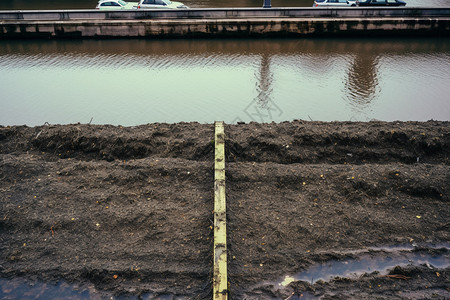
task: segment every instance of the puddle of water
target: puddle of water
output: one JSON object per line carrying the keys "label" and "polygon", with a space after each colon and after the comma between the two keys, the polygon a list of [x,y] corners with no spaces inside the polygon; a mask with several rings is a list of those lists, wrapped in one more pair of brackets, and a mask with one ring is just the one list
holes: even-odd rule
{"label": "puddle of water", "polygon": [[56,298],[67,299],[100,299],[101,295],[93,288],[81,288],[75,285],[70,285],[61,281],[55,285],[41,282],[28,282],[21,278],[8,279],[0,278],[0,299],[52,299]]}
{"label": "puddle of water", "polygon": [[[448,254],[442,255],[432,255],[427,253],[404,251],[403,247],[382,247],[369,249],[379,253],[370,253],[360,254],[358,258],[348,258],[340,260],[333,260],[312,266],[308,269],[295,275],[288,275],[277,285],[282,286],[286,286],[290,283],[296,281],[304,281],[312,284],[320,280],[327,281],[335,277],[356,277],[365,273],[371,273],[377,271],[383,274],[387,274],[389,270],[396,266],[417,265],[425,265],[431,268],[448,268],[450,265],[450,259]],[[412,250],[415,248],[410,248],[407,250]],[[390,251],[385,251],[390,248]]]}
{"label": "puddle of water", "polygon": [[[335,277],[353,277],[377,271],[383,274],[387,274],[387,271],[397,266],[416,265],[426,265],[430,267],[441,268],[448,268],[450,265],[450,258],[449,256],[450,244],[435,244],[419,245],[422,247],[432,249],[447,249],[444,255],[434,255],[418,251],[411,251],[418,247],[415,245],[402,245],[379,247],[372,247],[359,251],[351,251],[350,253],[358,256],[356,259],[352,258],[348,258],[341,260],[333,260],[312,266],[307,270],[294,275],[287,275],[284,279],[279,281],[278,286],[284,287],[295,281],[303,281],[314,283],[320,280],[326,281]],[[126,299],[143,299],[162,300],[183,299],[183,297],[178,297],[170,294],[156,295],[152,293],[148,293],[139,298],[137,296],[129,295],[116,297],[105,292],[100,292],[92,285],[84,285],[70,284],[64,281],[60,281],[56,284],[40,282],[33,282],[20,278],[8,279],[0,278],[0,299],[115,299],[119,300]],[[293,295],[290,299],[310,299],[314,298],[311,294],[303,293],[301,297],[297,295]]]}
{"label": "puddle of water", "polygon": [[[450,244],[448,243],[423,243],[419,244],[413,243],[411,244],[403,244],[390,246],[368,247],[367,250],[372,251],[396,252],[401,251],[411,251],[415,249],[421,248],[428,249],[446,249],[448,252],[450,249]],[[362,252],[365,250],[361,251]]]}
{"label": "puddle of water", "polygon": [[5,279],[0,277],[0,299],[69,299],[73,300],[82,299],[88,299],[92,300],[101,299],[127,300],[142,299],[163,300],[184,299],[167,294],[156,295],[152,293],[145,294],[140,297],[129,295],[117,297],[107,293],[98,291],[93,285],[89,286],[80,286],[76,284],[70,284],[64,281],[60,281],[56,284],[53,284],[41,282],[32,282],[21,278]]}

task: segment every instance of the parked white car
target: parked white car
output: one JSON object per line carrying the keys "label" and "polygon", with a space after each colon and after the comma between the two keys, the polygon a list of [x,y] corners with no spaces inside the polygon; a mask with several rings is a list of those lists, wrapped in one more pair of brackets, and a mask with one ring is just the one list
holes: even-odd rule
{"label": "parked white car", "polygon": [[189,8],[189,7],[180,2],[171,1],[169,0],[140,0],[137,7],[139,9],[176,9]]}
{"label": "parked white car", "polygon": [[136,9],[138,3],[136,2],[128,2],[121,0],[99,0],[98,5],[97,4],[96,9],[105,10],[112,10],[131,9]]}
{"label": "parked white car", "polygon": [[315,0],[313,6],[314,7],[356,7],[358,3],[358,0]]}

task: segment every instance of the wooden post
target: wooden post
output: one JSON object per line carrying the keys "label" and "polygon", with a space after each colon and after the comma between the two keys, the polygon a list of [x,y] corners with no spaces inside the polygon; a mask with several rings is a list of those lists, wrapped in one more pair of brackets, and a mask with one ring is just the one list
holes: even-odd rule
{"label": "wooden post", "polygon": [[225,147],[224,126],[224,122],[215,122],[215,182],[214,191],[215,195],[214,212],[214,260],[213,283],[213,300],[228,300],[227,265],[226,227],[226,208],[225,185]]}

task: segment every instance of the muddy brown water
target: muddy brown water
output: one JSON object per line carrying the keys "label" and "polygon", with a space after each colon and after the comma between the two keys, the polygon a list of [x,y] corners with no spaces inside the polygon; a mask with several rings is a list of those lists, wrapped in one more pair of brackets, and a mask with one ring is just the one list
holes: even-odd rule
{"label": "muddy brown water", "polygon": [[450,109],[448,75],[450,68],[450,39],[295,39],[239,40],[162,40],[0,41],[0,107],[0,125],[29,125],[81,123],[106,124],[129,126],[158,122],[188,122],[212,123],[218,119],[232,124],[240,121],[271,122],[291,121],[296,119],[328,121],[413,120],[450,120]]}

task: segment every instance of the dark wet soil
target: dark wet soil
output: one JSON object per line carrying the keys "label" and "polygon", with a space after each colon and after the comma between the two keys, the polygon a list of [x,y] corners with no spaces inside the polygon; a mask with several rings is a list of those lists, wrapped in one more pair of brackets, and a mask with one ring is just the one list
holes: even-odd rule
{"label": "dark wet soil", "polygon": [[[449,243],[450,122],[334,122],[330,123],[296,121],[277,124],[226,125],[226,181],[228,220],[228,269],[231,299],[301,299],[305,298],[340,299],[399,299],[424,298],[443,299],[449,296],[449,267],[415,263],[390,269],[386,275],[375,270],[356,276],[311,282],[295,280],[285,286],[279,284],[285,277],[299,273],[318,263],[358,257],[358,250],[371,255],[370,247],[414,245],[416,250],[449,259],[448,246],[430,247]],[[85,284],[115,295],[171,294],[180,299],[211,299],[213,193],[214,126],[210,124],[180,123],[176,124],[150,124],[136,127],[104,126],[79,124],[32,127],[0,127],[0,277]]]}

